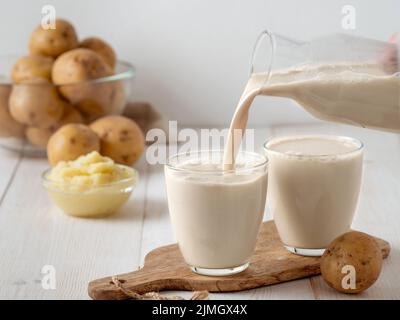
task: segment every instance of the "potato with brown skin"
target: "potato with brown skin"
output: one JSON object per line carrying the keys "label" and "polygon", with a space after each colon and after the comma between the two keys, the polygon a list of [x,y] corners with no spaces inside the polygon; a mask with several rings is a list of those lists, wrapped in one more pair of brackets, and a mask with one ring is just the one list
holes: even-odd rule
{"label": "potato with brown skin", "polygon": [[16,121],[14,119],[11,115],[9,111],[9,98],[11,91],[11,86],[7,85],[0,85],[0,137],[9,137],[24,138],[24,126]]}
{"label": "potato with brown skin", "polygon": [[81,124],[68,124],[63,126],[54,133],[49,140],[47,146],[48,161],[53,166],[62,161],[68,161],[73,160],[92,151],[100,151],[100,143],[99,138],[88,126]]}
{"label": "potato with brown skin", "polygon": [[108,43],[101,39],[96,37],[91,37],[84,39],[79,45],[79,47],[84,48],[86,48],[94,51],[99,54],[108,65],[114,70],[116,63],[116,55],[114,50]]}
{"label": "potato with brown skin", "polygon": [[108,108],[106,108],[107,113],[110,114],[118,114],[122,112],[124,107],[126,103],[126,98],[124,86],[124,82],[122,80],[118,80],[107,83],[108,87],[104,89],[104,96],[103,100],[108,101]]}
{"label": "potato with brown skin", "polygon": [[[383,256],[378,244],[374,238],[364,233],[353,231],[344,234],[333,241],[326,249],[321,259],[320,267],[322,276],[328,285],[340,292],[347,293],[358,293],[363,291],[370,287],[379,277],[381,271]],[[350,280],[344,278],[350,271],[343,269],[346,266],[354,267],[355,273],[355,288],[347,288],[342,285],[343,280],[347,284],[351,284]]]}
{"label": "potato with brown skin", "polygon": [[40,25],[32,32],[29,43],[29,48],[31,53],[34,54],[56,57],[65,52],[73,49],[78,46],[78,38],[74,28],[71,23],[65,20],[59,19],[55,21],[56,24],[55,29],[45,29]]}
{"label": "potato with brown skin", "polygon": [[107,156],[113,159],[115,162],[128,165],[132,165],[135,161],[139,159],[144,150],[144,135],[142,131],[134,121],[122,116],[112,115],[114,116],[107,116],[99,119],[90,125],[91,129],[100,137],[100,152],[103,156]]}
{"label": "potato with brown skin", "polygon": [[83,123],[83,118],[79,111],[69,103],[65,102],[65,105],[63,114],[59,123],[59,127],[60,126],[71,123]]}
{"label": "potato with brown skin", "polygon": [[52,72],[52,78],[54,83],[60,85],[60,91],[62,95],[82,112],[87,118],[94,119],[111,112],[115,105],[119,103],[117,92],[118,94],[122,89],[116,85],[118,81],[94,83],[86,81],[112,75],[112,70],[97,53],[88,49],[80,48],[68,52],[62,55],[55,61]]}
{"label": "potato with brown skin", "polygon": [[49,57],[37,55],[30,55],[28,56],[24,56],[19,58],[14,65],[12,71],[12,79],[15,83],[19,83],[33,78],[43,78],[51,81],[51,72],[54,61],[53,57]]}
{"label": "potato with brown skin", "polygon": [[80,113],[73,107],[69,104],[65,103],[64,111],[63,115],[61,119],[57,124],[48,128],[28,127],[25,132],[27,138],[32,144],[41,148],[46,149],[48,141],[52,135],[57,129],[66,124],[73,123],[82,123],[83,119]]}
{"label": "potato with brown skin", "polygon": [[31,144],[40,148],[41,148],[45,149],[47,145],[48,141],[54,132],[55,131],[50,128],[45,128],[31,127],[27,127],[25,133],[26,137]]}
{"label": "potato with brown skin", "polygon": [[[58,57],[53,65],[52,74],[52,79],[55,84],[63,85],[64,84],[72,84],[100,78],[107,76],[112,75],[112,70],[97,53],[91,50],[83,48],[78,48],[67,52]],[[66,98],[68,98],[68,92],[66,92]]]}
{"label": "potato with brown skin", "polygon": [[81,112],[88,123],[92,122],[102,116],[109,114],[115,114],[121,111],[126,102],[126,97],[122,81],[114,81],[97,83],[85,83],[66,86],[62,86],[63,92],[67,92],[68,100]]}
{"label": "potato with brown skin", "polygon": [[61,119],[64,109],[64,102],[58,95],[56,88],[50,84],[47,80],[40,78],[34,78],[23,82],[19,84],[14,85],[10,96],[9,103],[10,112],[13,118],[20,123],[29,126],[33,126],[43,128],[48,128],[56,124]]}

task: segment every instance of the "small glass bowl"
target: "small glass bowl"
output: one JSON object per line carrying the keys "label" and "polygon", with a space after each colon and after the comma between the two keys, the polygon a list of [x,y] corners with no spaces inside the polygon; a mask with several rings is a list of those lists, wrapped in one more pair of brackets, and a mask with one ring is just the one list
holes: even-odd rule
{"label": "small glass bowl", "polygon": [[24,86],[33,88],[41,86],[50,86],[55,89],[60,93],[66,90],[72,94],[74,100],[69,102],[79,110],[87,121],[91,121],[102,116],[109,114],[122,114],[129,98],[131,94],[132,86],[132,82],[135,75],[135,68],[129,63],[122,61],[117,61],[114,74],[109,76],[75,83],[55,85],[55,84],[22,83],[18,84],[13,83],[10,76],[15,63],[22,55],[0,55],[0,147],[16,152],[20,152],[24,151],[25,154],[37,156],[45,156],[45,149],[30,143],[21,130],[14,129],[7,119],[12,116],[4,114],[9,106],[8,102],[13,87]]}
{"label": "small glass bowl", "polygon": [[72,185],[68,183],[64,184],[59,182],[55,182],[48,179],[51,168],[47,169],[42,175],[42,184],[55,204],[66,213],[72,216],[79,217],[90,218],[103,217],[111,215],[115,213],[126,203],[139,180],[139,176],[136,170],[131,167],[123,165],[116,165],[126,169],[133,170],[133,176],[122,180],[98,186],[88,186]]}

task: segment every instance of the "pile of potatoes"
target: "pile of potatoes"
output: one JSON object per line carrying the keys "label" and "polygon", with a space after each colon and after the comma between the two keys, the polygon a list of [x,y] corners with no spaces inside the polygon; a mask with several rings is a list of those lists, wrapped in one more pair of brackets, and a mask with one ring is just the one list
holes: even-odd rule
{"label": "pile of potatoes", "polygon": [[74,26],[66,20],[57,19],[55,29],[43,29],[40,25],[32,32],[29,42],[29,55],[20,57],[11,70],[12,86],[0,86],[0,137],[26,138],[31,144],[47,150],[50,163],[54,164],[61,160],[71,160],[90,151],[96,150],[120,163],[131,164],[143,153],[144,143],[143,133],[133,120],[118,116],[106,116],[121,113],[126,100],[122,81],[90,81],[113,75],[116,64],[116,54],[112,47],[100,38],[92,37],[79,41]]}
{"label": "pile of potatoes", "polygon": [[109,157],[117,163],[128,165],[132,165],[143,153],[145,144],[144,135],[139,126],[132,120],[122,116],[116,115],[110,115],[101,118],[88,125],[74,123],[65,125],[56,131],[50,138],[47,147],[47,153],[49,162],[53,166],[62,161],[74,160],[80,156],[93,151],[98,151],[101,155]]}

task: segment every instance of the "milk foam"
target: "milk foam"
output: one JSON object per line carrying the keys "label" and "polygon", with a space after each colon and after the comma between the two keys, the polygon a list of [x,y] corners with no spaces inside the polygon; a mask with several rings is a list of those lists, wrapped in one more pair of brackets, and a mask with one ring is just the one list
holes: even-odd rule
{"label": "milk foam", "polygon": [[276,139],[271,143],[266,146],[269,150],[278,152],[284,155],[309,156],[313,157],[318,156],[323,157],[327,156],[336,157],[347,155],[354,151],[358,150],[361,146],[355,141],[353,141],[348,138],[320,136],[322,137],[314,136],[295,136],[297,137],[292,137],[280,139]]}

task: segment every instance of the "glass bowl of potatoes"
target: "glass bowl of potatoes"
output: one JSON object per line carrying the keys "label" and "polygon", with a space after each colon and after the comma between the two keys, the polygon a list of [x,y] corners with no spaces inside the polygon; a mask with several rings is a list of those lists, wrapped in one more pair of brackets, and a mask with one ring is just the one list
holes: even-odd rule
{"label": "glass bowl of potatoes", "polygon": [[[27,152],[40,155],[44,153],[49,138],[58,128],[69,123],[89,123],[105,115],[122,113],[131,92],[132,80],[135,74],[134,67],[128,63],[120,61],[115,62],[115,71],[111,74],[93,79],[78,81],[70,81],[61,79],[57,85],[54,80],[42,77],[31,77],[25,80],[17,81],[7,75],[11,74],[20,60],[24,63],[31,64],[33,59],[38,59],[25,56],[0,56],[0,146],[7,149],[18,152]],[[63,64],[60,68],[68,68],[59,72],[68,72],[75,67]],[[96,68],[88,63],[88,68]],[[86,64],[85,60],[78,60]],[[43,62],[36,62],[32,63],[42,64]],[[83,52],[74,52],[80,54]]]}
{"label": "glass bowl of potatoes", "polygon": [[106,115],[123,113],[127,101],[131,93],[132,81],[135,75],[135,69],[131,64],[117,60],[114,49],[105,41],[96,37],[87,38],[80,41],[71,23],[59,18],[56,22],[56,29],[43,29],[40,25],[31,33],[29,44],[29,52],[24,55],[0,55],[0,147],[20,153],[35,155],[44,155],[48,141],[52,134],[64,125],[72,123],[90,124],[95,120]]}

